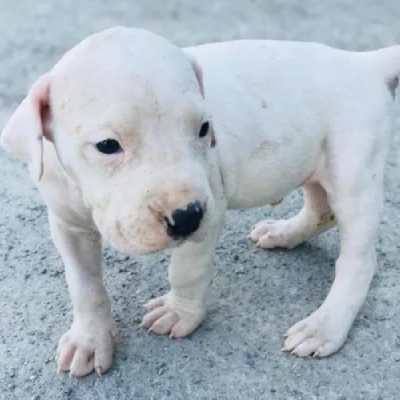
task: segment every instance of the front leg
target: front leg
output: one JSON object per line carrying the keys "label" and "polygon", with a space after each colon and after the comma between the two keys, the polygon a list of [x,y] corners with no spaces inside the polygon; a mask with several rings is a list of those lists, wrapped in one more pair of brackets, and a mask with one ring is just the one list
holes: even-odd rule
{"label": "front leg", "polygon": [[148,312],[143,319],[142,325],[146,327],[151,331],[160,334],[170,333],[170,338],[178,338],[186,336],[193,332],[205,318],[207,294],[213,275],[213,259],[216,245],[222,225],[222,220],[219,226],[214,227],[205,240],[199,243],[188,242],[173,251],[169,269],[169,280],[171,288],[167,294],[150,301],[145,305]]}
{"label": "front leg", "polygon": [[99,375],[107,371],[111,367],[113,352],[113,340],[116,335],[116,328],[111,313],[111,304],[102,281],[102,266],[101,239],[99,234],[66,224],[53,215],[49,213],[49,221],[52,238],[64,262],[66,279],[73,307],[73,322],[71,327],[60,339],[57,352],[57,365],[58,371],[69,371],[71,376],[83,376],[95,370]]}

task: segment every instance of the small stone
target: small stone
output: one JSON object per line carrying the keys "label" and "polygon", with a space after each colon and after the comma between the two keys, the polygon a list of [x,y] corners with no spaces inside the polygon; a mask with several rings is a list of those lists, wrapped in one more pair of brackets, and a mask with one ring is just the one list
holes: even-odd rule
{"label": "small stone", "polygon": [[158,375],[163,375],[166,371],[167,364],[164,362],[163,362],[159,364],[158,369]]}
{"label": "small stone", "polygon": [[240,275],[245,274],[245,270],[243,269],[235,269],[235,274]]}
{"label": "small stone", "polygon": [[254,368],[255,366],[255,356],[250,353],[246,353],[246,363],[249,367]]}
{"label": "small stone", "polygon": [[71,397],[73,394],[73,390],[70,388],[66,389],[64,389],[64,394],[65,394],[67,398],[71,398]]}
{"label": "small stone", "polygon": [[45,364],[47,364],[53,361],[55,361],[55,356],[51,356],[49,357],[45,360]]}

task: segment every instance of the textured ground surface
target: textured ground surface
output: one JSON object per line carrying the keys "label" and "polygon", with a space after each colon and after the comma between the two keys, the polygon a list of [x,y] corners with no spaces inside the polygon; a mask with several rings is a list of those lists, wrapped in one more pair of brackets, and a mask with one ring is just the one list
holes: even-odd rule
{"label": "textured ground surface", "polygon": [[[114,312],[119,322],[120,336],[112,371],[100,378],[94,375],[78,380],[56,374],[54,362],[48,360],[54,353],[59,336],[69,327],[71,317],[62,264],[49,238],[45,210],[23,167],[1,151],[0,161],[0,399],[83,399],[219,399],[396,399],[400,390],[400,275],[399,271],[400,215],[400,130],[397,122],[397,133],[387,172],[385,209],[380,230],[379,249],[379,270],[367,300],[342,351],[327,359],[319,360],[300,359],[280,354],[281,336],[289,326],[315,309],[324,298],[333,278],[333,265],[338,252],[337,232],[333,231],[293,251],[268,253],[257,250],[247,238],[249,227],[271,211],[267,209],[230,213],[217,253],[217,274],[213,284],[208,317],[200,329],[188,339],[177,341],[148,334],[138,326],[143,313],[142,302],[166,290],[167,254],[146,258],[127,257],[110,250],[105,251],[107,286],[112,297]],[[400,42],[400,1],[349,0],[313,1],[292,0],[250,1],[117,0],[108,2],[67,0],[0,0],[0,124],[22,98],[26,89],[39,74],[45,71],[72,45],[89,33],[117,24],[147,27],[183,45],[226,39],[254,37],[320,41],[351,49],[367,49]],[[275,217],[291,215],[300,207],[302,197],[296,192],[273,212]]]}

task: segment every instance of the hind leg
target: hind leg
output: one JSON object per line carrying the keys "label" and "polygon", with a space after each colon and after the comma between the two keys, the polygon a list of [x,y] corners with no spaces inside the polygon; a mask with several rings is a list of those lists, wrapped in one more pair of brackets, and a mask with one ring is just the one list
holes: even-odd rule
{"label": "hind leg", "polygon": [[[327,356],[338,350],[346,339],[351,326],[366,298],[377,264],[375,247],[380,213],[383,203],[383,178],[391,130],[390,118],[372,109],[359,115],[360,119],[350,119],[351,125],[346,129],[342,125],[340,130],[332,134],[328,149],[328,162],[322,174],[322,182],[328,193],[328,200],[334,212],[340,236],[340,253],[336,263],[334,281],[326,298],[320,307],[309,316],[292,326],[287,332],[283,350],[289,351],[299,356]],[[371,121],[366,116],[374,117]]]}
{"label": "hind leg", "polygon": [[328,203],[326,191],[319,183],[308,183],[303,186],[304,198],[304,205],[301,211],[295,216],[286,220],[268,220],[258,223],[251,232],[250,236],[257,246],[266,249],[278,247],[292,248],[305,241],[331,228],[335,225],[335,217]]}
{"label": "hind leg", "polygon": [[381,188],[371,182],[371,187],[364,189],[362,193],[343,194],[332,202],[332,206],[335,212],[341,239],[341,251],[336,263],[334,282],[327,297],[321,306],[308,317],[292,326],[287,332],[287,337],[283,350],[289,351],[300,356],[307,356],[311,354],[318,356],[326,356],[338,350],[346,339],[348,332],[366,297],[376,267],[375,238],[378,225],[378,214],[379,206],[382,202]]}

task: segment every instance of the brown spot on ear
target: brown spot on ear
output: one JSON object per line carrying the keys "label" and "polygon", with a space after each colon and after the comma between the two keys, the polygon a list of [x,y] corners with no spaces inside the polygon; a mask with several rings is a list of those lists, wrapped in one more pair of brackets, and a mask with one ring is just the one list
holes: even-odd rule
{"label": "brown spot on ear", "polygon": [[215,148],[217,143],[216,144],[216,139],[214,134],[212,134],[211,144],[211,148]]}
{"label": "brown spot on ear", "polygon": [[215,148],[217,144],[214,128],[213,124],[211,123],[210,124],[211,143],[211,148]]}

